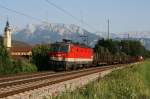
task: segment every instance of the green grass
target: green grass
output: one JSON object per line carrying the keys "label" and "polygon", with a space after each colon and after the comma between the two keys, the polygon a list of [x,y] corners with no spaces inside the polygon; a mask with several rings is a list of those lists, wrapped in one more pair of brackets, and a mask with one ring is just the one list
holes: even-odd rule
{"label": "green grass", "polygon": [[106,76],[106,77],[98,79],[98,80],[87,85],[82,88],[77,89],[74,91],[73,92],[69,91],[64,92],[60,95],[52,98],[55,99],[150,99],[150,60],[148,60],[142,63],[132,67],[121,70],[115,71]]}
{"label": "green grass", "polygon": [[146,61],[145,62],[145,63],[140,66],[139,72],[140,74],[143,78],[146,85],[150,88],[150,60]]}

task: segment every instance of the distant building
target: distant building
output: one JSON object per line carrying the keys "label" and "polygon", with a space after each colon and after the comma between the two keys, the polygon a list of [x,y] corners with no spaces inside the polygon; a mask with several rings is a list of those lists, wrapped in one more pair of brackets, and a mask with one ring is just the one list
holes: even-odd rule
{"label": "distant building", "polygon": [[12,38],[11,33],[12,35],[12,29],[9,24],[8,20],[7,19],[6,25],[4,31],[4,37],[3,41],[4,39],[3,43],[4,45],[10,53],[11,57],[16,59],[17,57],[17,59],[20,58],[25,58],[29,59],[32,55],[32,47],[31,46],[19,47],[21,46],[13,47],[12,44]]}
{"label": "distant building", "polygon": [[13,47],[9,49],[11,50],[10,51],[12,58],[18,59],[19,58],[25,58],[30,59],[30,58],[32,55],[32,47]]}

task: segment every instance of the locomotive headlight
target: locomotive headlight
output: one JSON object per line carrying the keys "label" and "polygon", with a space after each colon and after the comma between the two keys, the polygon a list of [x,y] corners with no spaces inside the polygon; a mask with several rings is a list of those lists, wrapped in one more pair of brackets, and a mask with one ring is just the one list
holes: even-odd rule
{"label": "locomotive headlight", "polygon": [[51,57],[48,59],[53,60],[54,60],[54,57]]}
{"label": "locomotive headlight", "polygon": [[59,57],[63,56],[60,54],[55,55],[58,57]]}

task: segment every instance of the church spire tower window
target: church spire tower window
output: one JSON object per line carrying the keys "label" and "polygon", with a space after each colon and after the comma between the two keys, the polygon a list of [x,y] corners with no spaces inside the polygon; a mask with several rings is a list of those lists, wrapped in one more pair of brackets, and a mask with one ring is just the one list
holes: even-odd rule
{"label": "church spire tower window", "polygon": [[11,36],[12,30],[9,24],[9,21],[7,19],[6,25],[4,31],[4,46],[8,49],[12,47],[11,40]]}

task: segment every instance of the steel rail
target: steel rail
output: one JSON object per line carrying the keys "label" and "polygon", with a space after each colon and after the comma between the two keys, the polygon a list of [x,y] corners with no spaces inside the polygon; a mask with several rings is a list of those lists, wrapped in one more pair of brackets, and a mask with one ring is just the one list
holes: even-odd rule
{"label": "steel rail", "polygon": [[[31,90],[46,86],[54,84],[65,81],[77,78],[83,76],[89,75],[95,73],[96,73],[110,69],[120,66],[121,65],[114,66],[116,65],[110,65],[112,66],[99,67],[93,68],[82,70],[70,72],[66,72],[57,74],[52,74],[53,76],[46,78],[41,78],[36,80],[38,81],[39,79],[39,81],[47,79],[51,79],[49,81],[42,83],[38,85],[34,85],[25,87],[26,88],[15,89],[7,92],[1,93],[0,94],[0,98],[9,96],[20,93]],[[12,84],[11,84],[12,86],[14,85]],[[123,64],[122,66],[124,66]],[[28,82],[30,82],[29,80]],[[34,80],[35,82],[35,79]]]}

